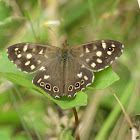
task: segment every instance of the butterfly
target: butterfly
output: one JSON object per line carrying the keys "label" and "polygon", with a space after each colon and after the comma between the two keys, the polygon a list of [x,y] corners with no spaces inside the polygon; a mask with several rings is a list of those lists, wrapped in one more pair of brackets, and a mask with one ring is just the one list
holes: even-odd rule
{"label": "butterfly", "polygon": [[32,81],[35,85],[43,89],[43,90],[54,98],[59,97],[59,98],[64,95],[67,97],[75,97],[76,93],[84,89],[94,81],[94,72],[100,71],[106,68],[111,65],[113,61],[119,57],[122,54],[124,46],[123,44],[117,41],[105,39],[103,40],[97,40],[70,47],[67,40],[63,43],[61,47],[53,46],[45,44],[31,43],[19,43],[8,47],[7,52],[8,57],[17,67],[19,69],[24,72],[28,73],[32,73],[38,71],[34,77]]}

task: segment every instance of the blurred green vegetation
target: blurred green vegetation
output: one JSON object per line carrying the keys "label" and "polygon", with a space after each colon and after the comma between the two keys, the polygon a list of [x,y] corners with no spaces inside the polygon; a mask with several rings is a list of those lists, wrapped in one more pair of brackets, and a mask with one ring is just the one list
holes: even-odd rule
{"label": "blurred green vegetation", "polygon": [[[98,39],[110,39],[117,40],[123,43],[125,47],[123,54],[117,61],[113,63],[113,69],[119,76],[121,79],[110,86],[119,98],[130,116],[134,116],[140,112],[140,90],[139,86],[140,80],[140,46],[139,48],[140,40],[140,24],[139,9],[137,1],[131,0],[110,0],[106,1],[100,0],[70,0],[72,1],[64,0],[40,0],[30,0],[26,1],[18,0],[0,0],[0,51],[6,51],[7,47],[19,42],[39,42],[54,45],[59,44],[66,39],[69,41],[70,45],[74,45]],[[74,118],[72,110],[62,110],[53,102],[47,99],[38,92],[34,90],[16,85],[14,85],[1,77],[0,82],[0,139],[11,140],[25,140],[29,139],[42,140],[56,139],[65,140],[73,140],[74,129],[75,127],[74,122]],[[127,140],[131,139],[131,131],[129,131],[129,126],[116,100],[112,94],[107,88],[103,90],[87,90],[86,92],[88,96],[88,105],[84,107],[77,107],[80,121],[80,130],[81,140]],[[58,26],[50,26],[53,31],[50,31],[47,27],[43,26],[45,23],[53,20],[58,20],[61,24]],[[41,3],[41,9],[39,6]],[[29,18],[27,15],[29,12]],[[54,31],[56,35],[52,32]]]}

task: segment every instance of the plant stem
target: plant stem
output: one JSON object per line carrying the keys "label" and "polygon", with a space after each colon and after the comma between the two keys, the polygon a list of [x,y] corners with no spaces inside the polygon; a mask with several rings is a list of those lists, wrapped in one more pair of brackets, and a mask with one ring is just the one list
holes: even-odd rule
{"label": "plant stem", "polygon": [[120,106],[121,107],[124,114],[131,128],[131,129],[135,128],[130,118],[126,112],[123,106],[118,98],[111,88],[108,87],[109,90],[111,91],[118,102]]}
{"label": "plant stem", "polygon": [[79,131],[79,122],[77,112],[75,107],[72,108],[75,118],[75,126],[76,124],[75,135],[74,133],[76,140],[80,140]]}

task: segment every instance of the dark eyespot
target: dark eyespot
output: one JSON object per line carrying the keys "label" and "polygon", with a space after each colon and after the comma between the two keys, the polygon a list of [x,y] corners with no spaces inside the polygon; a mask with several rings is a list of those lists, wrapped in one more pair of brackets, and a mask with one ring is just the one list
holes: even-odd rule
{"label": "dark eyespot", "polygon": [[44,86],[44,82],[42,82],[41,81],[40,86]]}
{"label": "dark eyespot", "polygon": [[81,80],[81,85],[85,84],[84,83],[84,80]]}
{"label": "dark eyespot", "polygon": [[56,86],[54,86],[53,89],[54,92],[59,92],[59,88]]}
{"label": "dark eyespot", "polygon": [[80,83],[78,81],[75,85],[76,88],[80,87]]}
{"label": "dark eyespot", "polygon": [[47,90],[51,89],[51,88],[50,84],[46,84],[46,89],[49,89]]}
{"label": "dark eyespot", "polygon": [[56,91],[58,91],[58,88],[56,87],[53,89]]}
{"label": "dark eyespot", "polygon": [[18,49],[17,54],[20,54],[22,52],[19,50]]}
{"label": "dark eyespot", "polygon": [[109,46],[108,51],[112,51],[113,49],[114,48],[110,47]]}
{"label": "dark eyespot", "polygon": [[68,89],[70,91],[72,91],[73,87],[71,84]]}

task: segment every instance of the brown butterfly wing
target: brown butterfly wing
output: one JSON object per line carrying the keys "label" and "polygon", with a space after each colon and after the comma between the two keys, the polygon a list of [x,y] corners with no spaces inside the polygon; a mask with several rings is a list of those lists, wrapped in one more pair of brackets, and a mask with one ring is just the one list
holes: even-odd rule
{"label": "brown butterfly wing", "polygon": [[90,84],[94,81],[94,76],[93,72],[88,69],[82,65],[82,64],[78,62],[78,59],[77,59],[72,56],[70,56],[69,59],[66,64],[65,69],[65,85],[64,92],[66,95],[67,96],[74,97],[76,93],[82,90],[83,89],[84,89]]}
{"label": "brown butterfly wing", "polygon": [[37,71],[39,68],[47,63],[51,60],[55,58],[56,56],[57,51],[59,51],[59,48],[54,46],[45,45],[36,43],[20,43],[13,45],[8,48],[7,51],[8,58],[16,65],[18,69],[20,69],[25,72],[29,73]]}
{"label": "brown butterfly wing", "polygon": [[119,57],[122,53],[123,49],[123,44],[117,41],[111,40],[97,40],[92,42],[81,44],[82,45],[77,45],[72,47],[72,53],[73,57],[78,58],[78,61],[84,65],[89,69],[96,72],[102,70],[111,65],[113,61]]}

